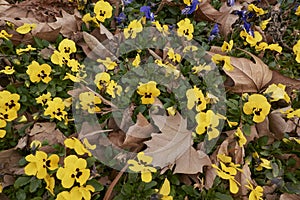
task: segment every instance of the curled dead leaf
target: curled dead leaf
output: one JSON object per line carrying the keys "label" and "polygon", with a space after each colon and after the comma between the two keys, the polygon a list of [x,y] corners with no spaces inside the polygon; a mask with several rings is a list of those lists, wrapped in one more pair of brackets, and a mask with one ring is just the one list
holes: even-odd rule
{"label": "curled dead leaf", "polygon": [[139,145],[144,141],[148,139],[151,135],[151,133],[155,132],[156,130],[154,126],[148,122],[148,121],[140,112],[137,116],[137,123],[132,126],[130,126],[126,134],[126,136],[124,142],[122,146],[125,147],[135,145],[133,146]]}
{"label": "curled dead leaf", "polygon": [[[248,54],[253,58],[255,62],[253,62],[249,59],[243,58],[230,57],[231,63],[234,67],[234,70],[230,71],[224,71],[233,82],[233,85],[230,85],[228,81],[224,85],[231,91],[237,93],[258,92],[268,85],[272,78],[273,73],[265,63],[260,59],[254,55],[248,52],[243,51]],[[216,53],[213,52],[207,52],[212,56]]]}

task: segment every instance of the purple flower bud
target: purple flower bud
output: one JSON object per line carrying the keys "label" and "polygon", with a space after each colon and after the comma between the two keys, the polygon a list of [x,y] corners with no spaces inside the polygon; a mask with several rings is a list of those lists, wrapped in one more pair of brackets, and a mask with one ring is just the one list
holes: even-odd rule
{"label": "purple flower bud", "polygon": [[140,12],[144,12],[146,18],[152,20],[150,21],[154,21],[154,14],[150,11],[151,7],[149,6],[143,6],[140,8]]}
{"label": "purple flower bud", "polygon": [[227,0],[227,5],[231,7],[232,6],[234,5],[235,1],[236,0]]}
{"label": "purple flower bud", "polygon": [[126,16],[122,11],[117,18],[116,16],[115,18],[116,20],[118,24],[119,24],[125,21],[126,17]]}
{"label": "purple flower bud", "polygon": [[198,5],[200,4],[199,0],[193,0],[191,4],[192,5],[187,6],[183,9],[181,13],[187,15],[187,14],[191,14],[196,10]]}
{"label": "purple flower bud", "polygon": [[209,41],[212,41],[219,33],[219,28],[217,23],[216,23],[213,28],[211,32],[209,37]]}

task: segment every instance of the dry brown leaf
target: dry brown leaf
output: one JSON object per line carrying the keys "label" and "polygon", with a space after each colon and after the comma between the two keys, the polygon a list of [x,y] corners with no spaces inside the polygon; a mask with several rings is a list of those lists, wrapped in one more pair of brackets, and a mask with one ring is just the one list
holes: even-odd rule
{"label": "dry brown leaf", "polygon": [[22,155],[16,150],[12,148],[13,149],[3,150],[0,153],[0,174],[22,174],[24,173],[23,168],[20,168],[18,162],[19,164],[19,161],[22,157]]}
{"label": "dry brown leaf", "polygon": [[4,0],[0,0],[0,6],[1,4],[0,9],[0,16],[4,13],[5,13],[6,10],[12,6],[8,3],[8,2]]}
{"label": "dry brown leaf", "polygon": [[300,200],[300,195],[295,194],[291,194],[285,193],[280,196],[280,200]]}
{"label": "dry brown leaf", "polygon": [[18,144],[13,148],[15,149],[22,149],[26,147],[27,145],[28,139],[28,135],[27,135],[23,137],[18,140]]}
{"label": "dry brown leaf", "polygon": [[198,21],[203,20],[213,22],[215,22],[221,15],[222,17],[222,13],[221,12],[217,10],[211,5],[209,0],[205,0],[201,2],[201,6],[198,7],[200,8],[195,11],[195,20]]}
{"label": "dry brown leaf", "polygon": [[214,184],[214,180],[216,177],[217,176],[216,169],[212,168],[213,167],[208,167],[204,174],[205,174],[205,187],[204,185],[205,189],[209,190],[208,189],[212,188],[213,184]]}
{"label": "dry brown leaf", "polygon": [[283,119],[284,115],[279,111],[282,109],[278,109],[273,111],[268,115],[269,121],[269,126],[270,130],[274,135],[274,137],[278,140],[280,140],[284,138],[285,131],[286,133],[287,131],[288,125],[284,118]]}
{"label": "dry brown leaf", "polygon": [[84,40],[89,48],[90,49],[83,49],[87,56],[90,57],[89,53],[90,54],[92,53],[93,57],[92,55],[91,58],[94,58],[96,55],[96,59],[98,58],[105,59],[106,57],[110,57],[112,61],[116,61],[118,60],[116,56],[105,47],[102,43],[97,40],[97,38],[90,34],[86,32],[83,32],[83,36]]}
{"label": "dry brown leaf", "polygon": [[51,145],[55,144],[59,144],[63,145],[66,138],[63,134],[59,129],[56,129],[56,124],[54,123],[47,122],[45,123],[36,123],[29,133],[29,136],[31,136],[29,139],[29,145],[33,140],[37,140],[43,142],[43,141],[47,141],[49,145],[41,147],[40,150],[47,152],[45,153],[50,153],[54,151],[55,150]]}
{"label": "dry brown leaf", "polygon": [[[225,86],[229,88],[232,92],[239,93],[254,92],[258,92],[261,90],[271,81],[273,73],[265,63],[260,59],[254,55],[248,52],[244,51],[246,53],[250,55],[255,61],[255,63],[250,60],[245,58],[241,58],[231,57],[231,63],[234,67],[234,71],[225,71],[225,72],[233,81],[234,85],[229,85],[228,82],[225,82]],[[211,56],[215,54],[214,52],[208,52]]]}
{"label": "dry brown leaf", "polygon": [[255,125],[256,129],[258,133],[258,138],[265,136],[268,136],[268,142],[266,143],[270,144],[274,142],[275,138],[274,134],[270,131],[269,126],[269,120],[267,117],[264,121]]}
{"label": "dry brown leaf", "polygon": [[151,137],[151,133],[156,132],[157,130],[153,125],[149,123],[147,119],[140,113],[137,116],[137,123],[132,126],[130,126],[126,134],[126,136],[124,142],[122,146],[125,147],[123,146],[139,145],[144,141],[150,137]]}
{"label": "dry brown leaf", "polygon": [[110,133],[108,137],[110,141],[110,143],[111,143],[119,147],[121,147],[123,145],[126,135],[122,130],[118,130],[120,131],[114,131]]}
{"label": "dry brown leaf", "polygon": [[174,164],[177,159],[187,151],[190,147],[192,143],[192,137],[191,132],[186,129],[186,121],[178,114],[174,116],[169,116],[153,115],[152,118],[154,122],[158,127],[162,133],[153,133],[151,141],[145,142],[148,147],[145,151],[145,153],[153,158],[153,165],[158,166],[162,168],[166,166]]}
{"label": "dry brown leaf", "polygon": [[190,147],[185,153],[176,160],[175,165],[176,166],[174,172],[175,173],[191,174],[195,174],[199,172],[203,173],[203,167],[206,166],[210,166],[211,164],[211,162],[207,154],[206,154],[202,151],[197,151],[192,147]]}
{"label": "dry brown leaf", "polygon": [[[144,143],[149,147],[145,150],[145,154],[153,157],[152,165],[157,166],[162,168],[176,164],[175,168],[175,172],[181,171],[187,174],[191,174],[196,173],[202,171],[203,165],[207,165],[211,164],[206,161],[210,159],[200,159],[205,157],[202,152],[198,153],[195,149],[191,150],[191,146],[193,142],[191,133],[192,132],[186,129],[187,121],[181,117],[179,113],[174,116],[151,115],[154,122],[158,127],[161,133],[153,133],[150,141]],[[190,170],[186,168],[189,166]]]}
{"label": "dry brown leaf", "polygon": [[243,173],[239,173],[239,174],[236,178],[236,179],[241,185],[241,186],[238,193],[240,195],[238,196],[245,197],[242,199],[246,200],[248,199],[248,195],[247,194],[249,190],[244,186],[249,184],[248,183],[247,179],[248,180],[249,180],[251,184],[254,184],[251,177],[251,172],[248,164],[246,164],[248,163],[244,164],[242,169],[243,171]]}
{"label": "dry brown leaf", "polygon": [[50,133],[55,130],[56,126],[56,124],[55,123],[47,122],[45,123],[35,123],[33,127],[30,131],[29,136],[33,136],[39,133],[41,133],[45,132]]}
{"label": "dry brown leaf", "polygon": [[79,30],[79,29],[77,26],[77,22],[78,20],[74,14],[70,14],[62,10],[62,16],[61,18],[57,17],[56,20],[56,22],[50,23],[48,23],[49,26],[55,30],[61,28],[60,31],[60,32],[63,36],[68,37],[70,38],[73,34]]}
{"label": "dry brown leaf", "polygon": [[197,21],[204,20],[206,21],[218,23],[220,25],[219,29],[221,34],[226,38],[228,34],[232,31],[232,27],[231,27],[239,17],[237,16],[239,15],[230,14],[235,10],[240,10],[242,7],[237,1],[233,7],[228,7],[225,1],[220,9],[221,10],[216,10],[210,3],[210,1],[206,0],[204,0],[196,11],[195,14],[195,20]]}

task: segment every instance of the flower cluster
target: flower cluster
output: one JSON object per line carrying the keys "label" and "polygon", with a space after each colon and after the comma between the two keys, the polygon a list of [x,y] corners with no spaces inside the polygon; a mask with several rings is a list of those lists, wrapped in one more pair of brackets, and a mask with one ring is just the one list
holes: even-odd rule
{"label": "flower cluster", "polygon": [[79,63],[77,59],[71,58],[71,53],[76,53],[77,49],[74,41],[73,41],[69,39],[64,39],[59,43],[58,48],[58,52],[56,49],[51,56],[51,62],[56,65],[59,65],[60,67],[64,67],[66,66],[70,68],[71,72],[66,72],[66,74],[63,80],[68,79],[72,80],[74,82],[79,82],[85,78],[86,76],[84,69],[85,66]]}
{"label": "flower cluster", "polygon": [[[71,191],[63,191],[58,194],[57,195],[56,199],[68,199],[73,198],[78,199],[82,199],[82,198],[87,200],[91,199],[91,192],[94,192],[95,190],[93,186],[86,184],[87,181],[90,177],[90,171],[87,167],[87,163],[85,159],[79,158],[75,155],[68,155],[64,160],[64,166],[60,167],[58,163],[60,159],[57,154],[53,154],[49,156],[43,151],[37,150],[41,147],[41,143],[38,141],[34,141],[30,144],[32,149],[37,149],[34,153],[27,156],[25,158],[29,163],[24,167],[25,174],[31,176],[35,176],[39,179],[43,179],[46,184],[46,188],[54,197],[55,179],[54,173],[56,173],[56,178],[60,180],[63,187],[68,189],[71,188]],[[78,155],[84,155],[86,152],[90,157],[91,155],[90,151],[86,148],[94,149],[96,145],[90,145],[86,138],[84,140],[84,144],[76,138],[72,137],[65,140],[64,143],[67,148],[74,149]],[[76,183],[80,184],[76,186],[73,185]]]}
{"label": "flower cluster", "polygon": [[[13,94],[8,91],[5,90],[0,92],[0,128],[2,128],[6,127],[7,123],[12,121],[18,117],[18,115],[17,113],[21,106],[19,102],[20,96],[17,94]],[[3,138],[6,134],[6,130],[0,129],[0,138]]]}

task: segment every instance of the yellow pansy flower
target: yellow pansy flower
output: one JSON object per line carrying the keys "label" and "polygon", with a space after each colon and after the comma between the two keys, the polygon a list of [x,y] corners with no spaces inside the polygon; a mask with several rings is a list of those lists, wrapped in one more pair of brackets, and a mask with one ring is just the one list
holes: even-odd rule
{"label": "yellow pansy flower", "polygon": [[246,42],[250,44],[251,48],[252,47],[256,46],[257,43],[261,41],[262,41],[262,36],[258,31],[254,31],[254,36],[253,36],[249,34],[244,30],[243,29],[240,33],[240,37],[243,37],[241,38],[246,39]]}
{"label": "yellow pansy flower", "polygon": [[0,73],[3,73],[8,75],[12,75],[15,71],[13,66],[6,66],[4,70],[0,70]]}
{"label": "yellow pansy flower", "polygon": [[141,177],[142,181],[147,183],[151,182],[152,178],[152,172],[156,172],[157,171],[156,168],[150,166],[151,163],[153,159],[152,157],[148,156],[145,155],[144,152],[139,152],[137,155],[138,161],[131,159],[126,162],[130,165],[129,168],[129,169],[135,172],[141,172]]}
{"label": "yellow pansy flower", "polygon": [[229,43],[225,41],[224,40],[223,44],[221,48],[222,52],[228,52],[232,50],[233,46],[233,40],[230,40]]}
{"label": "yellow pansy flower", "polygon": [[7,30],[1,30],[0,33],[0,38],[7,40],[10,40],[8,39],[14,35],[10,34],[9,34],[5,31]]}
{"label": "yellow pansy flower", "polygon": [[70,192],[67,191],[63,191],[61,192],[57,195],[56,200],[70,200],[71,199],[71,195]]}
{"label": "yellow pansy flower", "polygon": [[35,28],[36,28],[37,25],[36,24],[32,24],[24,23],[24,24],[16,29],[17,32],[21,34],[26,34],[30,32]]}
{"label": "yellow pansy flower", "polygon": [[[4,109],[6,112],[11,111],[15,112],[15,113],[20,109],[20,104],[18,102],[20,98],[20,95],[18,94],[13,94],[8,91],[4,90],[5,91],[0,91],[0,108]],[[7,119],[12,120],[14,120],[9,117],[6,117]],[[13,114],[9,114],[7,115],[11,115]]]}
{"label": "yellow pansy flower", "polygon": [[261,21],[260,24],[261,29],[264,30],[265,30],[267,26],[271,19],[270,17],[269,19]]}
{"label": "yellow pansy flower", "polygon": [[188,51],[192,51],[193,52],[198,50],[198,47],[193,45],[187,45],[189,46],[185,46],[183,50],[183,53],[187,53]]}
{"label": "yellow pansy flower", "polygon": [[213,165],[211,166],[217,170],[217,175],[221,178],[227,180],[229,180],[229,184],[230,192],[234,194],[236,194],[239,190],[239,185],[240,185],[235,179],[235,175],[237,174],[237,170],[235,168],[231,167],[227,167],[224,163],[220,162],[221,166],[221,168],[217,167],[215,164],[211,164]]}
{"label": "yellow pansy flower", "polygon": [[107,19],[112,17],[112,9],[113,9],[109,2],[108,2],[102,0],[98,1],[95,5],[94,10],[95,15],[96,13],[96,17],[100,22],[104,22],[106,18]]}
{"label": "yellow pansy flower", "polygon": [[87,110],[88,112],[92,114],[96,112],[100,112],[102,110],[96,105],[102,103],[102,100],[97,96],[94,93],[90,92],[84,92],[80,94],[79,97],[81,107],[83,110]]}
{"label": "yellow pansy flower", "polygon": [[107,87],[110,82],[110,76],[109,74],[105,72],[101,72],[101,73],[96,74],[94,81],[94,82],[99,90],[103,90],[102,89]]}
{"label": "yellow pansy flower", "polygon": [[264,96],[260,94],[253,94],[248,97],[248,102],[245,103],[243,107],[243,110],[245,114],[249,115],[253,114],[253,121],[257,123],[263,122],[268,114],[269,114],[271,106],[270,104]]}
{"label": "yellow pansy flower", "polygon": [[256,168],[257,171],[262,171],[264,167],[265,168],[268,169],[272,169],[271,164],[272,163],[268,160],[264,158],[260,158],[257,152],[255,152],[252,154],[253,158],[255,158],[257,160],[258,166]]}
{"label": "yellow pansy flower", "polygon": [[79,186],[81,187],[76,186],[71,189],[70,194],[70,199],[79,199],[90,200],[91,198],[91,192],[94,192],[95,190],[95,188],[94,187],[90,185],[85,185],[87,186]]}
{"label": "yellow pansy flower", "polygon": [[58,48],[59,52],[61,52],[67,54],[75,53],[77,51],[75,42],[73,40],[67,39],[63,39],[59,44]]}
{"label": "yellow pansy flower", "polygon": [[228,56],[223,56],[219,54],[214,54],[212,57],[212,61],[216,64],[223,63],[223,69],[226,71],[230,71],[234,70],[234,66],[231,65],[230,57]]}
{"label": "yellow pansy flower", "polygon": [[80,155],[84,155],[86,153],[89,155],[87,156],[92,156],[91,152],[85,147],[81,141],[74,137],[70,138],[69,138],[64,141],[65,146],[70,149],[74,149],[77,154]]}
{"label": "yellow pansy flower", "polygon": [[133,66],[138,67],[139,66],[141,61],[140,54],[138,53],[132,63]]}
{"label": "yellow pansy flower", "polygon": [[212,110],[208,110],[205,114],[205,112],[201,112],[196,115],[195,118],[198,125],[197,125],[196,129],[196,133],[200,135],[206,132],[207,132],[208,136],[208,140],[210,140],[218,137],[220,133],[217,127],[219,125],[219,121],[220,117],[213,112]]}
{"label": "yellow pansy flower", "polygon": [[26,165],[24,169],[26,175],[33,175],[37,177],[38,179],[42,179],[46,178],[47,174],[47,169],[54,170],[58,168],[59,155],[53,154],[52,155],[48,157],[48,156],[45,152],[41,151],[36,151],[35,155],[31,154],[25,157],[26,161],[27,161],[30,163]]}
{"label": "yellow pansy flower", "polygon": [[264,51],[268,48],[268,44],[266,42],[263,42],[259,43],[259,44],[255,46],[256,51]]}
{"label": "yellow pansy flower", "polygon": [[97,62],[101,63],[105,66],[107,70],[114,70],[117,65],[117,63],[113,61],[108,57],[107,56],[105,60],[99,59],[97,59]]}
{"label": "yellow pansy flower", "polygon": [[178,64],[181,60],[181,55],[177,53],[175,53],[173,48],[169,48],[168,53],[167,52],[168,58],[173,62],[177,62]]}
{"label": "yellow pansy flower", "polygon": [[238,143],[240,147],[242,147],[246,144],[247,140],[240,128],[238,127],[235,133],[235,135],[238,139]]}
{"label": "yellow pansy flower", "polygon": [[267,11],[265,11],[261,8],[259,8],[253,4],[249,4],[248,7],[248,11],[252,11],[256,13],[258,16],[263,15],[267,13]]}
{"label": "yellow pansy flower", "polygon": [[71,188],[74,184],[75,181],[81,185],[79,186],[83,186],[89,178],[90,176],[90,170],[86,169],[87,165],[87,163],[85,159],[81,158],[79,158],[75,155],[68,155],[64,160],[64,167],[61,167],[57,170],[56,177],[62,181],[62,186],[65,188]]}
{"label": "yellow pansy flower", "polygon": [[177,31],[178,36],[187,38],[187,40],[191,40],[193,37],[194,27],[190,20],[191,19],[186,18],[182,20],[177,23],[178,28]]}
{"label": "yellow pansy flower", "polygon": [[187,98],[187,107],[190,111],[195,105],[198,112],[206,109],[206,105],[207,103],[203,94],[201,90],[195,86],[194,87],[188,90],[187,90],[186,94]]}
{"label": "yellow pansy flower", "polygon": [[137,33],[142,32],[143,28],[142,23],[141,25],[141,20],[134,20],[130,22],[127,28],[124,28],[124,35],[126,39],[131,38],[136,38],[137,34]]}
{"label": "yellow pansy flower", "polygon": [[300,16],[300,5],[299,5],[296,10],[295,14],[299,16]]}
{"label": "yellow pansy flower", "polygon": [[161,200],[173,200],[173,197],[168,195],[170,194],[170,183],[168,179],[166,177],[163,184],[163,186],[162,184],[160,191],[159,189],[159,194],[162,195]]}
{"label": "yellow pansy flower", "polygon": [[54,196],[55,179],[54,177],[51,177],[48,173],[44,179],[45,183],[46,181],[46,186],[45,188]]}
{"label": "yellow pansy flower", "polygon": [[174,116],[176,113],[176,108],[174,106],[170,106],[172,107],[169,107],[166,109],[168,113],[170,116]]}
{"label": "yellow pansy flower", "polygon": [[90,15],[92,14],[88,13],[86,14],[82,17],[82,21],[87,24],[90,22],[94,23],[98,28],[100,25],[98,21],[97,20],[96,16],[92,16]]}
{"label": "yellow pansy flower", "polygon": [[53,79],[49,76],[51,72],[52,71],[51,66],[45,63],[41,65],[37,62],[36,61],[32,61],[32,62],[28,67],[27,71],[26,72],[29,76],[31,82],[38,83],[41,81],[45,83],[47,83],[51,81]]}
{"label": "yellow pansy flower", "polygon": [[116,97],[116,95],[120,96],[122,91],[122,87],[119,85],[113,80],[111,80],[107,87],[106,92],[114,98]]}
{"label": "yellow pansy flower", "polygon": [[28,46],[24,49],[16,49],[16,54],[19,55],[23,54],[24,52],[33,51],[37,49],[35,48],[34,48],[30,45],[26,45]]}
{"label": "yellow pansy flower", "polygon": [[286,86],[282,84],[278,83],[280,84],[277,85],[273,83],[274,84],[269,85],[265,92],[263,93],[270,96],[271,100],[271,102],[277,101],[281,99],[283,99],[288,103],[290,103],[290,98],[286,92],[285,91]]}
{"label": "yellow pansy flower", "polygon": [[160,21],[155,21],[151,23],[155,25],[157,30],[165,36],[169,34],[169,29],[167,25],[163,25],[163,26],[158,22]]}
{"label": "yellow pansy flower", "polygon": [[262,195],[263,197],[263,188],[261,186],[257,186],[254,188],[252,184],[251,184],[249,180],[246,181],[248,181],[248,185],[244,185],[250,190],[249,199],[250,200],[263,200]]}
{"label": "yellow pansy flower", "polygon": [[296,41],[298,42],[293,46],[293,51],[296,56],[295,60],[299,63],[300,63],[300,40]]}
{"label": "yellow pansy flower", "polygon": [[48,107],[45,109],[44,114],[45,115],[50,115],[50,117],[54,119],[54,118],[59,120],[60,121],[64,119],[66,119],[67,113],[65,110],[65,105],[62,99],[58,97],[55,97],[52,101],[48,101],[46,104]]}
{"label": "yellow pansy flower", "polygon": [[51,95],[51,93],[49,92],[45,93],[47,94],[42,94],[42,95],[36,98],[36,102],[39,104],[46,105],[48,101],[51,101],[52,100]]}
{"label": "yellow pansy flower", "polygon": [[140,84],[137,89],[137,93],[142,96],[141,101],[142,99],[142,104],[153,104],[155,100],[155,98],[159,96],[160,94],[160,90],[156,88],[157,83],[154,81],[150,81],[147,83],[140,83]]}
{"label": "yellow pansy flower", "polygon": [[204,64],[200,64],[199,66],[195,66],[192,68],[193,74],[197,74],[203,71],[210,71],[212,69],[210,65],[206,65],[206,63]]}

